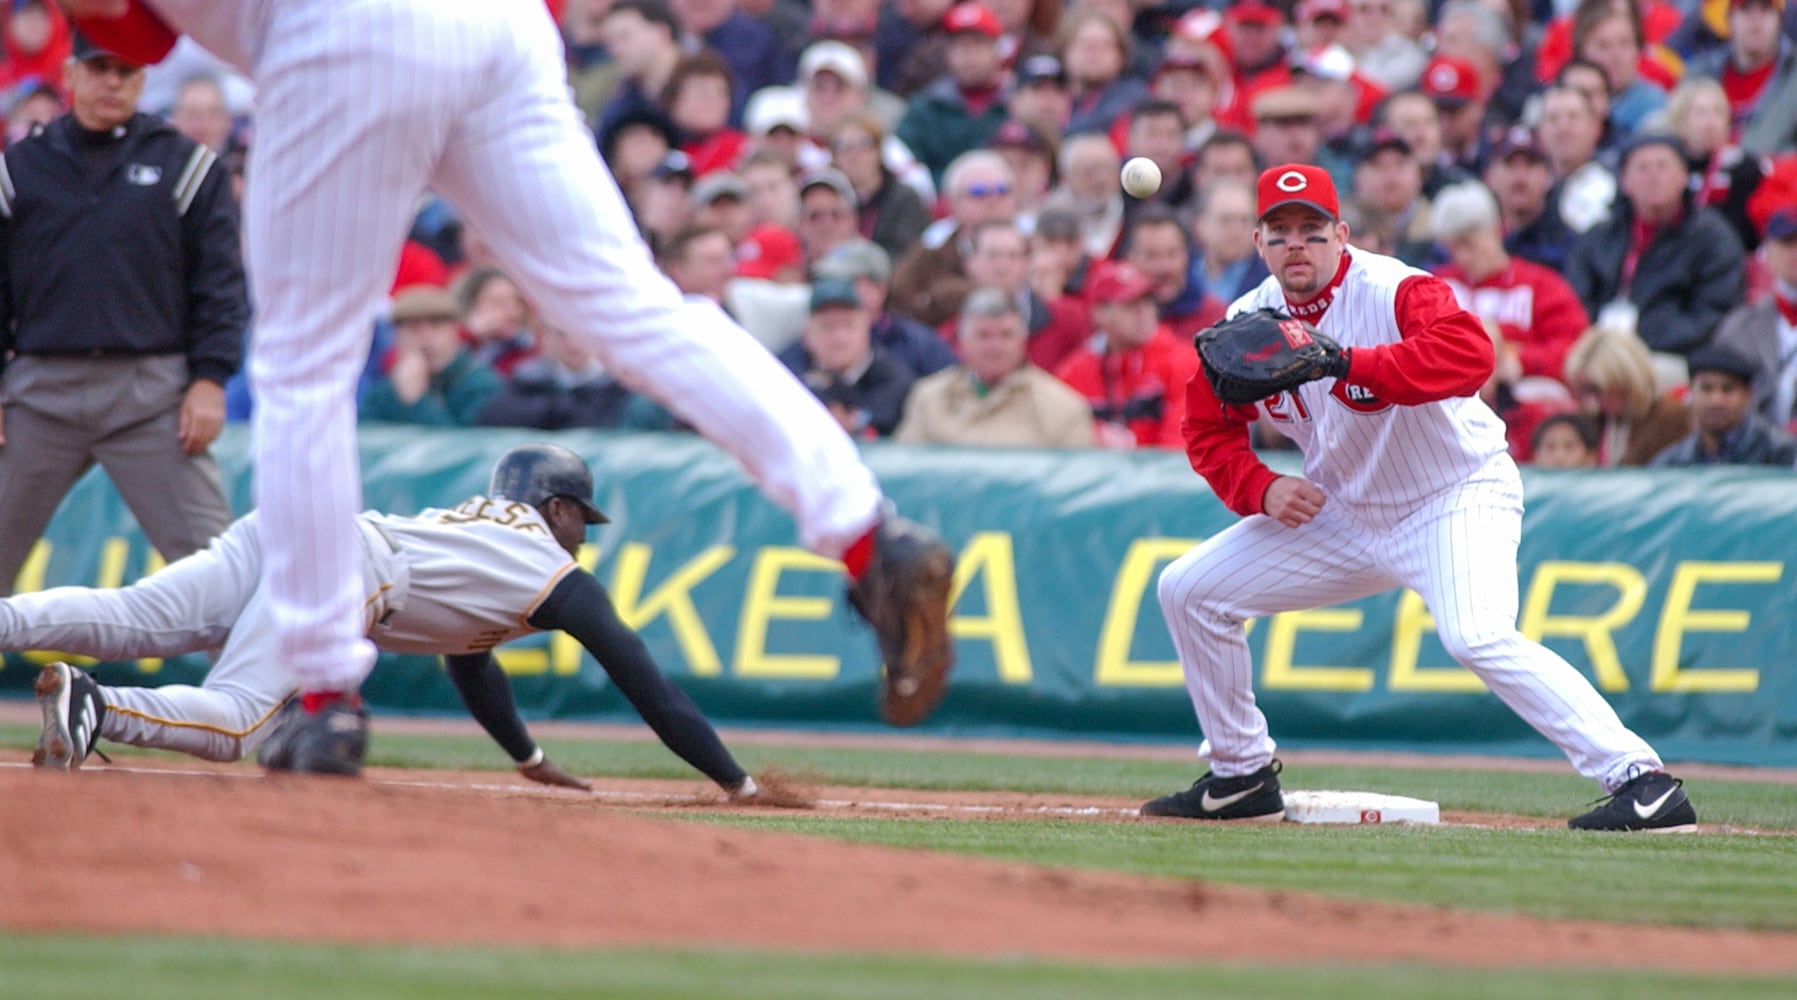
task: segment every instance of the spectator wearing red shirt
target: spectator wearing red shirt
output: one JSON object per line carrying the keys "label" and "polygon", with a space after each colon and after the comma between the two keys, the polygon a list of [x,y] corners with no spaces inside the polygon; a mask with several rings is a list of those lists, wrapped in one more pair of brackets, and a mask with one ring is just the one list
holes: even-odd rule
{"label": "spectator wearing red shirt", "polygon": [[1566,352],[1589,325],[1587,311],[1570,286],[1559,274],[1533,262],[1510,255],[1504,248],[1502,227],[1495,199],[1481,183],[1470,182],[1444,189],[1433,209],[1433,228],[1447,249],[1452,262],[1435,270],[1453,290],[1461,305],[1482,319],[1497,323],[1507,349],[1516,355],[1523,374],[1562,380]]}
{"label": "spectator wearing red shirt", "polygon": [[14,6],[10,19],[5,19],[5,38],[0,50],[0,91],[6,91],[30,78],[35,78],[55,86],[63,81],[64,67],[72,52],[72,34],[62,12],[46,0],[27,0]]}
{"label": "spectator wearing red shirt", "polygon": [[1104,261],[1094,266],[1086,288],[1097,333],[1088,345],[1069,356],[1058,368],[1055,375],[1086,397],[1094,412],[1100,446],[1123,449],[1142,447],[1184,448],[1180,426],[1185,410],[1186,387],[1198,370],[1197,355],[1188,343],[1182,343],[1157,321],[1153,282],[1128,262]]}

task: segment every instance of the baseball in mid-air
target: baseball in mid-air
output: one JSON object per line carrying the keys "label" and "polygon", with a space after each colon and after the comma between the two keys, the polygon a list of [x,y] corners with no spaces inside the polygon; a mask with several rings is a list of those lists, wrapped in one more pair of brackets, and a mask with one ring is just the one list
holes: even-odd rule
{"label": "baseball in mid-air", "polygon": [[1161,169],[1150,158],[1138,156],[1130,159],[1123,164],[1121,171],[1121,185],[1126,193],[1138,198],[1147,198],[1153,196],[1160,188],[1162,181]]}

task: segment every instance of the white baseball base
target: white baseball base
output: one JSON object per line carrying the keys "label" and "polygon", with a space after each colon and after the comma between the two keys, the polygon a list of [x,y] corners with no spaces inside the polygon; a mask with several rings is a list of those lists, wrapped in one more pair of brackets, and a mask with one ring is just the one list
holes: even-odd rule
{"label": "white baseball base", "polygon": [[1405,823],[1423,825],[1437,825],[1441,821],[1438,802],[1400,796],[1358,791],[1287,791],[1283,793],[1287,821],[1311,824],[1378,824]]}

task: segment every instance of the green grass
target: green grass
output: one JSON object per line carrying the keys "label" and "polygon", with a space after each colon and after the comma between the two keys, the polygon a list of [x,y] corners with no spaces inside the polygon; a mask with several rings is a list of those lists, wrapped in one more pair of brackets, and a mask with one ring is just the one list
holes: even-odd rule
{"label": "green grass", "polygon": [[1253,826],[1022,820],[904,821],[796,815],[698,816],[697,821],[895,846],[981,855],[1049,866],[1111,870],[1371,900],[1401,901],[1544,917],[1782,931],[1797,930],[1790,884],[1797,869],[1797,837],[1604,837],[1561,830],[1527,831],[1432,827]]}
{"label": "green grass", "polygon": [[255,997],[259,1000],[481,998],[630,998],[634,1000],[802,1000],[806,998],[856,998],[860,1000],[1056,1000],[1097,997],[1236,997],[1353,1000],[1388,1000],[1392,997],[1451,1000],[1510,1000],[1517,997],[1553,997],[1557,1000],[1632,1000],[1653,996],[1702,996],[1749,1000],[1790,997],[1789,980],[1581,970],[1468,970],[1407,965],[1273,967],[1236,965],[1093,965],[1003,960],[955,960],[926,956],[814,956],[710,950],[565,951],[517,949],[364,948],[165,938],[8,937],[0,938],[0,961],[7,997],[67,1000],[190,1000],[194,997]]}

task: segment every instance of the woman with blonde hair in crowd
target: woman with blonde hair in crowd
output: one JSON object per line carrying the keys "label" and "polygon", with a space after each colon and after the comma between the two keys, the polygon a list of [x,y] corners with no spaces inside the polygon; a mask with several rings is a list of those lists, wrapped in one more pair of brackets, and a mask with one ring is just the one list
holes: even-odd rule
{"label": "woman with blonde hair in crowd", "polygon": [[1577,400],[1580,410],[1600,426],[1599,466],[1644,466],[1657,454],[1689,433],[1688,409],[1684,403],[1658,389],[1651,352],[1632,331],[1598,325],[1586,331],[1571,347],[1565,361],[1565,379]]}
{"label": "woman with blonde hair in crowd", "polygon": [[1681,141],[1691,176],[1695,205],[1715,208],[1735,231],[1750,254],[1759,244],[1760,232],[1747,215],[1746,204],[1770,169],[1770,163],[1730,142],[1731,112],[1729,98],[1721,83],[1709,77],[1687,77],[1672,91],[1666,111],[1666,128]]}

